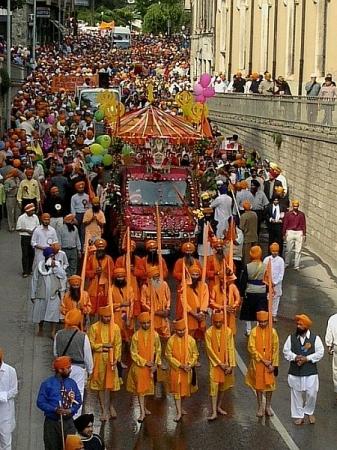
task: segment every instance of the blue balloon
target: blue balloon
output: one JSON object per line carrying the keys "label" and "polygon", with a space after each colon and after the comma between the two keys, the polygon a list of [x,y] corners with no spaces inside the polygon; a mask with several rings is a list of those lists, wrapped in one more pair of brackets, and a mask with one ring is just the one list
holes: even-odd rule
{"label": "blue balloon", "polygon": [[92,155],[91,158],[91,162],[94,164],[100,164],[102,162],[103,156],[104,155]]}

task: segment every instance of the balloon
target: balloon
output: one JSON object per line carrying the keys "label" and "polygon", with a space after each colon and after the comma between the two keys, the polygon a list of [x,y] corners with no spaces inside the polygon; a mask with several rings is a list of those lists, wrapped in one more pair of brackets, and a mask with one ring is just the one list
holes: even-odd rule
{"label": "balloon", "polygon": [[209,98],[213,97],[215,94],[215,89],[212,87],[208,87],[204,89],[203,92],[204,97]]}
{"label": "balloon", "polygon": [[198,95],[196,98],[196,102],[203,103],[205,103],[206,99],[204,95]]}
{"label": "balloon", "polygon": [[112,164],[113,160],[113,159],[112,155],[108,154],[107,154],[103,156],[102,162],[104,166],[110,166]]}
{"label": "balloon", "polygon": [[94,117],[96,121],[100,122],[101,121],[104,119],[104,113],[102,111],[98,110],[95,113]]}
{"label": "balloon", "polygon": [[101,155],[92,155],[91,158],[91,162],[94,164],[100,164],[102,162],[103,158],[103,156]]}
{"label": "balloon", "polygon": [[209,85],[212,79],[211,75],[206,73],[205,73],[201,75],[199,83],[203,88],[207,88]]}
{"label": "balloon", "polygon": [[111,139],[109,135],[101,135],[96,138],[96,143],[100,144],[103,148],[104,149],[108,149],[110,147],[111,143]]}
{"label": "balloon", "polygon": [[198,96],[203,94],[203,89],[204,89],[202,85],[200,83],[196,83],[194,86],[194,93],[197,97]]}
{"label": "balloon", "polygon": [[99,144],[98,143],[94,143],[90,145],[90,150],[92,154],[93,155],[102,155],[104,151],[103,147]]}

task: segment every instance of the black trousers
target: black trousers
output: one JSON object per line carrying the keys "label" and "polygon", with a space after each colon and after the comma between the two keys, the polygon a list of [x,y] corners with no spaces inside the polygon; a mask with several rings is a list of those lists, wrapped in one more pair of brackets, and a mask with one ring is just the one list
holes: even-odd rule
{"label": "black trousers", "polygon": [[[280,249],[279,254],[282,258],[283,252],[283,243],[282,228],[282,224],[280,223],[271,223],[273,224],[269,224],[269,229],[268,227],[269,235],[269,245],[270,245],[275,242],[279,244]],[[268,252],[270,253],[269,249]]]}
{"label": "black trousers", "polygon": [[23,274],[27,274],[28,275],[32,272],[32,268],[34,257],[34,250],[31,245],[31,236],[21,236],[21,240],[22,260],[22,266]]}
{"label": "black trousers", "polygon": [[[45,417],[44,428],[44,442],[45,450],[63,450],[64,446],[62,441],[61,422],[52,420]],[[76,429],[74,425],[73,419],[71,418],[63,418],[64,439],[69,434],[76,434]]]}

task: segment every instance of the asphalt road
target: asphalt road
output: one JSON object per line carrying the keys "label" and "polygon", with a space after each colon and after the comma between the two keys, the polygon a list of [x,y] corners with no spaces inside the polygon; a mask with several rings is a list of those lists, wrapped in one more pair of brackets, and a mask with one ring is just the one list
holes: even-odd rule
{"label": "asphalt road", "polygon": [[[163,394],[150,400],[149,407],[153,414],[147,418],[141,427],[136,421],[139,411],[137,401],[123,389],[114,396],[118,418],[101,427],[97,419],[94,428],[104,436],[108,450],[193,450],[234,448],[258,450],[267,449],[321,449],[332,450],[336,448],[337,406],[331,378],[331,361],[327,354],[319,365],[320,385],[316,413],[316,425],[293,426],[290,416],[290,393],[287,384],[287,373],[288,365],[282,358],[278,380],[278,388],[273,399],[273,407],[276,417],[271,420],[258,420],[255,415],[256,409],[254,393],[245,386],[242,372],[248,363],[246,347],[246,339],[243,335],[243,326],[239,324],[237,343],[239,366],[236,370],[236,385],[225,397],[228,416],[211,423],[206,420],[209,408],[207,363],[203,352],[202,365],[198,370],[199,392],[186,402],[187,415],[179,425],[173,421],[175,410],[172,398]],[[42,433],[43,417],[35,405],[37,392],[41,381],[51,374],[52,342],[48,337],[37,338],[30,320],[31,306],[29,299],[30,279],[21,279],[19,236],[0,230],[0,263],[2,278],[2,287],[0,291],[0,346],[4,348],[6,361],[17,369],[19,381],[19,395],[17,401],[17,427],[15,433],[13,450],[43,450]],[[313,331],[324,338],[327,318],[337,310],[337,281],[315,256],[306,252],[303,259],[303,269],[298,273],[288,269],[284,283],[284,293],[280,307],[280,320],[277,324],[281,347],[289,333],[293,331],[295,326],[292,319],[295,314],[305,312],[314,319]],[[86,396],[85,410],[99,416],[97,399],[90,391]]]}

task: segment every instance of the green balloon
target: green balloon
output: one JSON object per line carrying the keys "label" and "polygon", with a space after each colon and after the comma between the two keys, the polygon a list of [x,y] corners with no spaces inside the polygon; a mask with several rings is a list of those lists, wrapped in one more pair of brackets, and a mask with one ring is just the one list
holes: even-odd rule
{"label": "green balloon", "polygon": [[103,157],[102,161],[104,166],[110,166],[112,164],[113,160],[113,159],[112,155],[108,154],[105,154]]}
{"label": "green balloon", "polygon": [[111,139],[109,135],[101,135],[96,138],[96,142],[101,145],[104,149],[108,149],[110,147],[111,143]]}
{"label": "green balloon", "polygon": [[95,120],[99,122],[103,120],[104,118],[104,113],[102,111],[98,110],[97,110],[94,115]]}
{"label": "green balloon", "polygon": [[92,155],[102,155],[104,153],[104,149],[103,148],[100,144],[96,143],[94,143],[90,145],[90,150]]}

